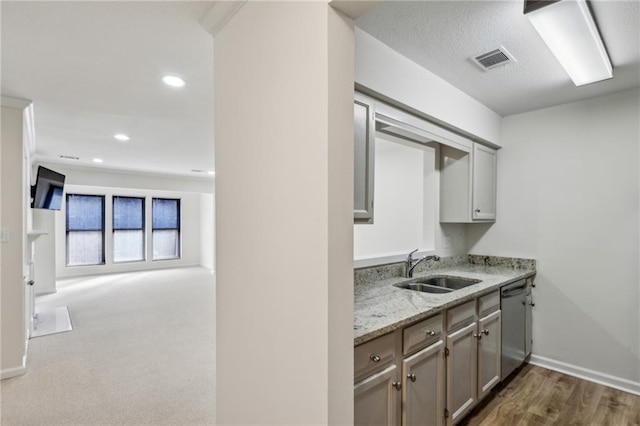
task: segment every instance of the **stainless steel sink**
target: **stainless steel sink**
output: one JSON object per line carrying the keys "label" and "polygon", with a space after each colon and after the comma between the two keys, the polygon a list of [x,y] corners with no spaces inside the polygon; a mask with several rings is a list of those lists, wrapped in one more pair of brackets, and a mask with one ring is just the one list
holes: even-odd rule
{"label": "stainless steel sink", "polygon": [[460,277],[438,276],[433,276],[431,277],[419,279],[408,282],[395,284],[396,287],[406,289],[429,293],[448,293],[481,282],[481,280]]}

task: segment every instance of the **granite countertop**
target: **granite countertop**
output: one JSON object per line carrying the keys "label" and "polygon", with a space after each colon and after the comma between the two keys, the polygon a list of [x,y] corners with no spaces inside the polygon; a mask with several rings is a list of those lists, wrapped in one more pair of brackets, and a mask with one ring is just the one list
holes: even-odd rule
{"label": "granite countertop", "polygon": [[434,294],[398,288],[392,285],[409,279],[398,276],[364,282],[356,282],[354,302],[354,345],[358,345],[459,304],[490,292],[512,282],[535,275],[535,268],[521,269],[502,266],[490,266],[467,263],[434,269],[414,274],[414,279],[437,275],[454,276],[479,279],[481,282],[459,290],[443,294]]}

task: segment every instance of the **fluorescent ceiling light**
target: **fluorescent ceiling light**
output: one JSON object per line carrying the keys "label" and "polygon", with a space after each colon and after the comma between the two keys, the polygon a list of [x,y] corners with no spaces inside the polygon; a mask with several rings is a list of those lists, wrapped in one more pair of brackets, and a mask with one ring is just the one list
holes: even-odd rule
{"label": "fluorescent ceiling light", "polygon": [[549,1],[525,0],[525,14],[555,56],[573,81],[576,86],[580,86],[598,81],[613,78],[612,66],[593,18],[589,10],[585,0],[562,0],[553,2]]}
{"label": "fluorescent ceiling light", "polygon": [[114,138],[120,141],[126,141],[130,140],[130,137],[125,134],[118,134],[114,135]]}
{"label": "fluorescent ceiling light", "polygon": [[178,77],[169,75],[165,75],[167,76],[162,77],[162,81],[166,84],[175,87],[181,87],[185,85],[185,81],[182,79]]}
{"label": "fluorescent ceiling light", "polygon": [[213,171],[208,171],[208,173],[207,171],[208,175],[215,175],[215,172]]}
{"label": "fluorescent ceiling light", "polygon": [[99,158],[95,158],[94,157],[93,162],[98,163],[102,163],[103,161],[103,160]]}

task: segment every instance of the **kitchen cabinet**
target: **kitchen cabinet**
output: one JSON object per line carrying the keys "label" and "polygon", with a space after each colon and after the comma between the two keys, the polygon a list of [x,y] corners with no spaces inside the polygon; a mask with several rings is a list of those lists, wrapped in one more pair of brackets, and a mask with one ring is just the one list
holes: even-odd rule
{"label": "kitchen cabinet", "polygon": [[396,365],[392,364],[384,370],[369,377],[356,384],[354,391],[354,425],[388,425],[390,426],[399,424],[400,390],[400,383],[398,375],[398,369]]}
{"label": "kitchen cabinet", "polygon": [[494,221],[496,217],[496,187],[497,165],[497,152],[496,150],[474,142],[473,153],[473,177],[472,182],[473,191],[472,201],[473,205],[472,220],[490,220]]}
{"label": "kitchen cabinet", "polygon": [[477,352],[478,346],[476,338],[477,325],[475,321],[448,335],[446,341],[448,355],[447,364],[447,394],[446,401],[448,413],[447,425],[454,424],[466,415],[476,403],[477,399]]}
{"label": "kitchen cabinet", "polygon": [[446,351],[448,355],[447,361],[446,402],[448,412],[447,425],[454,425],[461,419],[481,400],[488,395],[492,388],[500,381],[501,365],[501,322],[500,299],[499,290],[480,297],[478,300],[464,303],[447,311],[447,326]]}
{"label": "kitchen cabinet", "polygon": [[443,340],[439,340],[435,343],[402,361],[403,384],[402,393],[402,426],[429,426],[441,426],[444,422],[444,361],[443,354],[444,344]]}
{"label": "kitchen cabinet", "polygon": [[444,312],[419,321],[358,346],[354,349],[354,373],[355,425],[400,424],[407,426],[447,426],[456,424],[483,399],[500,380],[501,366],[501,326],[500,291],[495,291],[448,309]]}
{"label": "kitchen cabinet", "polygon": [[458,148],[442,145],[440,151],[440,223],[458,223],[491,222],[496,220],[496,206],[497,150],[474,142],[471,148]]}
{"label": "kitchen cabinet", "polygon": [[378,338],[354,348],[354,375],[355,379],[354,396],[354,420],[356,425],[375,425],[388,424],[412,426],[442,426],[444,422],[444,367],[443,314],[439,314]]}
{"label": "kitchen cabinet", "polygon": [[375,100],[359,93],[355,93],[354,104],[354,223],[373,223],[374,193],[375,138]]}
{"label": "kitchen cabinet", "polygon": [[482,400],[500,380],[501,376],[501,311],[499,310],[478,320],[478,328],[477,335],[479,340],[478,347],[478,400]]}

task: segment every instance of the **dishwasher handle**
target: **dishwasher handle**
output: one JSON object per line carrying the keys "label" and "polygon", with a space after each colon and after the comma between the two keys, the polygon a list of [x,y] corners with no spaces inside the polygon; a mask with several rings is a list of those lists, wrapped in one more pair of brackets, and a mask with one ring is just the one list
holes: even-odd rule
{"label": "dishwasher handle", "polygon": [[526,286],[527,285],[523,284],[520,286],[509,288],[503,288],[501,291],[501,297],[502,299],[514,297],[523,293],[526,291]]}

